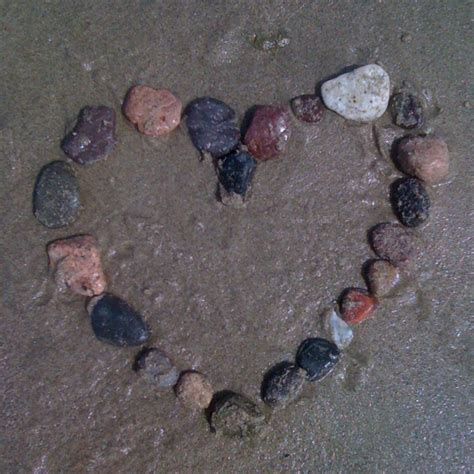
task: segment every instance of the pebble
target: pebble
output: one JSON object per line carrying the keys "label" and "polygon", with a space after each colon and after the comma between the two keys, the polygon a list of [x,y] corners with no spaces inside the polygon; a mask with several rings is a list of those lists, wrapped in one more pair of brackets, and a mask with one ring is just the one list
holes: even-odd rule
{"label": "pebble", "polygon": [[138,353],[134,366],[134,370],[138,372],[144,376],[148,382],[160,388],[165,388],[174,386],[178,380],[179,376],[179,372],[170,359],[164,352],[156,348],[147,348]]}
{"label": "pebble", "polygon": [[429,212],[431,203],[427,192],[421,181],[415,178],[402,178],[393,183],[391,190],[391,198],[394,211],[402,224],[409,227],[417,227],[426,221],[429,217]]}
{"label": "pebble", "polygon": [[87,309],[90,316],[93,330],[97,338],[102,341],[117,346],[136,346],[146,343],[150,336],[150,331],[148,327],[144,322],[140,314],[133,309],[123,300],[109,293],[103,293],[102,295],[94,297],[88,302]]}
{"label": "pebble", "polygon": [[420,99],[416,96],[408,92],[399,92],[392,97],[390,105],[393,122],[398,126],[403,128],[410,129],[422,126],[424,122],[424,114],[423,105]]}
{"label": "pebble", "polygon": [[401,267],[406,266],[412,262],[417,256],[418,252],[418,247],[416,238],[412,231],[396,223],[381,223],[374,227],[370,233],[370,239],[371,245],[375,253],[382,259],[388,260],[397,267]]}
{"label": "pebble", "polygon": [[328,374],[334,367],[340,359],[340,352],[337,346],[330,341],[320,338],[309,338],[302,342],[296,354],[296,364],[305,371],[307,380],[312,381],[320,380]]}
{"label": "pebble", "polygon": [[103,293],[106,288],[106,280],[102,268],[100,251],[96,238],[90,235],[82,235],[56,240],[47,245],[47,251],[49,259],[49,264],[55,275],[56,284],[61,291],[67,288],[76,294],[90,297]]}
{"label": "pebble", "polygon": [[268,160],[276,157],[282,153],[286,147],[290,136],[290,114],[287,108],[279,106],[262,105],[256,107],[249,126],[244,138],[244,142],[252,156],[259,160]]}
{"label": "pebble", "polygon": [[225,192],[238,195],[243,198],[248,191],[256,166],[256,161],[249,153],[242,151],[236,151],[226,156],[218,166],[218,173],[219,181]]}
{"label": "pebble", "polygon": [[68,163],[61,161],[54,161],[44,166],[39,173],[35,185],[33,195],[33,211],[36,218],[45,226],[49,228],[59,228],[67,226],[76,220],[80,206],[80,201],[79,184],[72,168]]}
{"label": "pebble", "polygon": [[182,373],[175,387],[175,392],[177,397],[182,403],[190,408],[207,409],[212,400],[214,391],[212,386],[205,376],[199,372],[191,371],[187,371]]}
{"label": "pebble", "polygon": [[447,146],[443,139],[433,136],[428,135],[426,136],[419,136],[407,137],[400,142],[397,148],[397,161],[402,171],[409,175],[414,176],[429,184],[435,184],[446,178],[449,172],[449,154]]}
{"label": "pebble", "polygon": [[341,75],[334,79],[324,82],[321,89],[322,98],[326,106],[347,119],[362,122],[369,122],[377,119],[383,115],[387,108],[389,102],[390,92],[390,82],[388,74],[379,66],[375,64],[370,64]]}
{"label": "pebble", "polygon": [[66,155],[79,164],[89,164],[107,157],[112,151],[117,142],[115,135],[116,120],[114,110],[105,106],[89,106],[83,108],[80,113],[76,124],[74,128],[64,139],[61,146]]}
{"label": "pebble", "polygon": [[340,349],[344,349],[349,346],[353,338],[353,330],[344,320],[340,318],[336,311],[332,309],[328,317],[329,330],[332,340],[337,346]]}
{"label": "pebble", "polygon": [[222,101],[209,97],[204,97],[193,100],[187,107],[185,111],[187,128],[194,146],[201,152],[209,153],[215,157],[220,157],[225,155],[237,147],[240,139],[240,132],[236,124],[234,110]]}
{"label": "pebble", "polygon": [[319,96],[314,94],[312,95],[303,95],[293,98],[290,103],[291,108],[293,113],[298,120],[305,122],[311,123],[315,123],[319,122],[322,118],[324,111],[324,106]]}
{"label": "pebble", "polygon": [[359,323],[373,314],[378,304],[377,299],[364,290],[360,289],[351,289],[346,291],[342,298],[341,307],[341,313],[343,320],[349,323]]}
{"label": "pebble", "polygon": [[268,405],[272,407],[283,407],[297,398],[300,394],[303,388],[305,382],[304,371],[294,364],[287,362],[282,362],[270,369],[265,376],[262,385],[261,392],[263,401]]}
{"label": "pebble", "polygon": [[400,40],[405,43],[411,43],[412,39],[412,35],[409,33],[405,33],[401,35]]}
{"label": "pebble", "polygon": [[400,273],[397,267],[396,267],[388,261],[380,259],[381,260],[375,260],[370,263],[367,270],[367,282],[371,293],[377,297],[382,297],[387,295],[400,283]]}
{"label": "pebble", "polygon": [[258,406],[252,401],[246,397],[234,392],[227,391],[220,394],[210,407],[210,423],[212,430],[219,434],[229,437],[236,438],[248,438],[260,433],[265,423],[265,416]]}
{"label": "pebble", "polygon": [[181,119],[182,105],[181,101],[168,90],[164,89],[156,90],[150,87],[142,85],[138,85],[131,88],[126,97],[123,107],[123,111],[128,120],[135,124],[137,128],[141,133],[151,136],[158,137],[169,133],[179,125]]}

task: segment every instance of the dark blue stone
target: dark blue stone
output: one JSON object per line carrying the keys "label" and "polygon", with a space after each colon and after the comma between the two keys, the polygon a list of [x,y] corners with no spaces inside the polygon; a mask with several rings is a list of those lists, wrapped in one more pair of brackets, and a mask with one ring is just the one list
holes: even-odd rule
{"label": "dark blue stone", "polygon": [[144,343],[150,338],[150,330],[143,321],[141,315],[133,309],[123,300],[109,293],[106,293],[92,299],[88,309],[91,319],[92,328],[97,338],[104,342],[118,346],[136,346]]}
{"label": "dark blue stone", "polygon": [[232,192],[244,196],[247,191],[252,179],[252,177],[256,167],[256,160],[248,153],[242,151],[238,151],[226,156],[223,160],[219,167],[219,180],[220,182],[227,192]]}
{"label": "dark blue stone", "polygon": [[340,352],[336,345],[329,341],[321,338],[309,338],[302,342],[297,352],[296,359],[297,365],[306,371],[306,378],[310,381],[315,381],[321,379],[331,371],[340,359]]}
{"label": "dark blue stone", "polygon": [[196,99],[189,104],[185,111],[186,119],[186,123],[191,139],[194,145],[199,151],[209,153],[215,157],[220,157],[227,154],[238,146],[240,138],[240,132],[235,121],[235,113],[233,109],[220,100],[208,97]]}

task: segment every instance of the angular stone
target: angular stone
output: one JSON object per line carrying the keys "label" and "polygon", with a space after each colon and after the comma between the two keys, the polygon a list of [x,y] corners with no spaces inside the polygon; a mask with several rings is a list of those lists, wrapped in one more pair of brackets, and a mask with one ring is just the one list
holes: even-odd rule
{"label": "angular stone", "polygon": [[349,346],[353,338],[353,331],[349,325],[342,319],[339,316],[333,308],[328,316],[328,322],[329,330],[331,337],[332,341],[336,344],[339,349],[344,349]]}
{"label": "angular stone", "polygon": [[213,387],[203,374],[193,371],[186,371],[181,374],[175,388],[175,392],[178,399],[184,404],[190,408],[206,409],[211,402],[213,395]]}
{"label": "angular stone", "polygon": [[156,90],[150,87],[142,85],[138,85],[131,88],[126,97],[123,107],[124,114],[131,122],[135,124],[140,132],[146,135],[157,137],[167,134],[176,128],[179,124],[181,119],[182,105],[181,101],[168,90],[164,89]]}
{"label": "angular stone", "polygon": [[80,206],[79,184],[72,168],[68,163],[61,161],[54,161],[44,166],[41,170],[37,178],[33,194],[33,211],[36,218],[44,225],[49,228],[59,228],[67,226],[76,220]]}
{"label": "angular stone", "polygon": [[293,98],[290,103],[291,108],[293,113],[298,120],[305,122],[311,123],[315,123],[319,122],[322,118],[324,111],[324,106],[319,96],[314,94],[312,95],[303,95]]}
{"label": "angular stone", "polygon": [[143,321],[141,315],[133,309],[123,300],[109,293],[103,293],[102,295],[94,297],[89,301],[87,309],[90,316],[93,330],[97,338],[102,341],[117,346],[135,346],[143,344],[150,338],[150,330]]}
{"label": "angular stone", "polygon": [[417,227],[426,221],[429,217],[429,212],[431,203],[428,194],[421,181],[415,178],[404,178],[398,180],[392,185],[391,192],[391,200],[394,211],[402,224],[409,227]]}
{"label": "angular stone", "polygon": [[78,295],[89,296],[99,295],[105,291],[106,287],[106,282],[101,263],[100,251],[96,238],[90,235],[81,235],[51,242],[47,247],[47,251],[49,259],[50,268],[54,271],[56,283],[59,289],[63,290],[67,288]]}
{"label": "angular stone", "polygon": [[368,265],[367,274],[367,282],[371,293],[377,297],[382,297],[388,295],[397,286],[400,281],[400,273],[397,267],[396,267],[387,260],[375,260]]}
{"label": "angular stone", "polygon": [[144,376],[148,382],[160,388],[167,388],[175,385],[179,377],[179,372],[170,359],[164,352],[156,348],[146,348],[138,353],[134,366],[134,370]]}
{"label": "angular stone", "polygon": [[307,380],[312,381],[320,380],[328,374],[336,365],[340,358],[340,352],[337,346],[330,341],[320,338],[309,338],[302,342],[296,354],[296,364],[305,371]]}
{"label": "angular stone", "polygon": [[415,95],[406,91],[402,91],[392,96],[390,107],[393,121],[397,126],[408,129],[411,129],[422,126],[424,122],[424,114],[423,105],[420,99]]}
{"label": "angular stone", "polygon": [[237,147],[240,139],[240,133],[235,121],[235,111],[222,101],[209,97],[204,97],[193,100],[187,107],[185,111],[187,128],[192,141],[195,147],[201,152],[206,152],[215,157],[220,157],[225,155]]}
{"label": "angular stone", "polygon": [[373,314],[378,304],[377,299],[364,290],[360,289],[350,289],[344,293],[341,304],[341,316],[345,322],[355,324],[364,320]]}
{"label": "angular stone", "polygon": [[218,166],[218,170],[219,182],[227,192],[237,194],[244,197],[250,185],[256,166],[256,162],[250,154],[243,151],[236,151],[226,156]]}
{"label": "angular stone", "polygon": [[265,161],[276,157],[282,153],[285,149],[290,136],[290,128],[291,118],[287,107],[261,105],[256,107],[251,120],[250,125],[245,135],[244,142],[252,156],[259,160]]}
{"label": "angular stone", "polygon": [[347,119],[362,122],[369,122],[377,119],[382,116],[388,106],[390,94],[390,82],[388,74],[379,66],[375,64],[370,64],[341,75],[334,79],[324,82],[321,89],[322,99],[327,107]]}
{"label": "angular stone", "polygon": [[89,106],[82,109],[74,129],[65,137],[61,145],[64,152],[74,161],[80,164],[89,164],[107,157],[112,151],[117,141],[115,135],[116,120],[114,110],[105,106]]}
{"label": "angular stone", "polygon": [[287,362],[282,362],[270,369],[265,376],[262,384],[261,393],[263,401],[268,405],[274,407],[283,407],[296,399],[300,394],[303,388],[305,382],[304,371],[294,364]]}
{"label": "angular stone", "polygon": [[210,410],[210,424],[212,429],[217,433],[228,437],[237,438],[247,438],[260,433],[265,423],[265,416],[257,405],[248,398],[233,392],[228,391],[218,395],[211,405]]}
{"label": "angular stone", "polygon": [[409,175],[414,176],[429,184],[435,184],[446,178],[449,172],[449,154],[447,146],[443,139],[433,136],[415,136],[403,139],[399,144],[397,148],[397,161],[402,171]]}

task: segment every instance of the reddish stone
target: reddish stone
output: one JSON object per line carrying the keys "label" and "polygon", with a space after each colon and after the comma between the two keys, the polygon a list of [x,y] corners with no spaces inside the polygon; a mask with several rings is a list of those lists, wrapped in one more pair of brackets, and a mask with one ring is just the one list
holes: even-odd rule
{"label": "reddish stone", "polygon": [[257,106],[254,113],[249,127],[245,135],[244,142],[247,146],[249,151],[255,158],[263,161],[277,157],[285,148],[290,136],[290,114],[286,107],[272,106]]}
{"label": "reddish stone", "polygon": [[60,290],[67,288],[77,294],[91,297],[103,293],[106,287],[105,277],[101,266],[100,251],[96,239],[90,235],[81,235],[51,242],[47,247],[50,267],[55,273],[56,282]]}
{"label": "reddish stone", "polygon": [[123,111],[125,115],[130,121],[136,125],[138,130],[143,134],[158,137],[166,134],[172,131],[179,125],[181,117],[182,105],[181,101],[166,89],[156,90],[147,86],[139,85],[132,87],[128,93],[123,106]]}
{"label": "reddish stone", "polygon": [[324,107],[322,102],[320,98],[316,95],[301,95],[291,100],[291,108],[295,117],[299,120],[310,123],[315,123],[319,122],[322,118],[324,111]]}
{"label": "reddish stone", "polygon": [[349,323],[359,323],[371,315],[376,308],[378,303],[376,298],[369,295],[366,291],[359,289],[350,289],[344,294],[341,305],[341,315],[344,320]]}

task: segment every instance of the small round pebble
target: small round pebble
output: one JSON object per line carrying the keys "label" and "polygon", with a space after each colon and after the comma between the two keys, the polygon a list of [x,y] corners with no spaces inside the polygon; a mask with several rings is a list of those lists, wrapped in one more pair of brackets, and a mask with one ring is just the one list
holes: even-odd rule
{"label": "small round pebble", "polygon": [[131,88],[126,97],[123,107],[124,115],[134,124],[141,133],[151,136],[158,137],[169,133],[179,125],[181,119],[182,105],[181,101],[168,90],[164,89],[156,90],[150,87],[142,85],[138,85]]}
{"label": "small round pebble", "polygon": [[286,107],[266,105],[256,106],[253,113],[250,124],[247,130],[244,138],[244,142],[252,156],[259,160],[265,161],[279,156],[285,149],[290,136],[290,125],[291,119],[289,111]]}
{"label": "small round pebble", "polygon": [[370,263],[367,270],[367,282],[371,293],[377,297],[382,297],[388,295],[397,286],[400,281],[400,273],[397,267],[396,267],[388,261],[380,259],[381,260],[375,260]]}
{"label": "small round pebble", "polygon": [[329,331],[333,342],[336,344],[339,349],[343,349],[347,348],[350,344],[353,338],[353,330],[344,320],[340,318],[336,311],[333,308],[328,316],[328,321]]}
{"label": "small round pebble", "polygon": [[426,221],[429,217],[429,212],[431,203],[427,192],[421,181],[415,178],[404,178],[396,181],[391,188],[391,200],[394,211],[402,224],[409,227],[417,227]]}
{"label": "small round pebble", "polygon": [[320,338],[309,338],[302,342],[296,354],[296,364],[305,371],[307,380],[312,381],[320,380],[328,374],[336,365],[340,358],[340,352],[337,346],[328,340]]}
{"label": "small round pebble", "polygon": [[370,243],[375,253],[382,259],[388,260],[393,264],[400,267],[407,266],[417,257],[418,251],[418,244],[415,236],[411,230],[406,228],[399,224],[393,223],[381,223],[374,227],[370,233]]}
{"label": "small round pebble", "polygon": [[218,166],[218,175],[220,183],[228,193],[234,193],[244,197],[250,185],[256,166],[256,161],[249,153],[242,151],[237,151],[225,156]]}
{"label": "small round pebble", "polygon": [[175,392],[177,397],[182,403],[191,408],[207,409],[211,402],[213,395],[213,389],[211,384],[203,374],[193,371],[187,371],[182,373],[175,387]]}
{"label": "small round pebble", "polygon": [[303,388],[305,382],[304,371],[294,364],[287,362],[282,362],[271,368],[267,373],[264,378],[261,389],[262,400],[268,405],[272,407],[283,407],[296,399],[300,394]]}
{"label": "small round pebble", "polygon": [[93,298],[88,302],[87,309],[91,319],[92,328],[97,338],[102,341],[117,346],[136,346],[146,343],[150,336],[150,331],[148,327],[144,322],[140,314],[132,308],[123,300],[109,293],[104,293]]}
{"label": "small round pebble", "polygon": [[364,290],[360,289],[350,289],[344,293],[341,303],[341,315],[344,321],[353,324],[361,322],[373,314],[378,304],[377,299]]}
{"label": "small round pebble", "polygon": [[319,122],[322,118],[324,111],[324,106],[319,96],[315,94],[311,95],[307,94],[296,97],[291,100],[290,105],[293,113],[298,120],[305,122],[311,123],[315,123]]}
{"label": "small round pebble", "polygon": [[428,135],[426,136],[419,136],[407,137],[400,142],[397,148],[397,161],[402,171],[409,175],[414,176],[431,185],[439,182],[446,178],[449,172],[449,154],[447,146],[443,139],[433,136]]}
{"label": "small round pebble", "polygon": [[420,99],[416,96],[408,92],[399,92],[392,97],[390,105],[391,113],[393,121],[397,126],[408,129],[412,129],[423,125],[424,117],[423,105]]}
{"label": "small round pebble", "polygon": [[246,397],[234,392],[227,391],[219,394],[213,402],[210,408],[210,424],[213,431],[219,434],[232,438],[239,438],[243,439],[251,437],[261,432],[265,424],[265,416],[258,406],[252,401]]}
{"label": "small round pebble", "polygon": [[403,33],[400,38],[402,42],[407,43],[411,43],[412,39],[412,35],[409,33]]}
{"label": "small round pebble", "polygon": [[64,139],[61,146],[66,155],[78,164],[89,164],[105,158],[111,153],[117,142],[115,134],[116,121],[114,109],[104,106],[89,106],[82,109],[80,113],[76,124],[74,128]]}
{"label": "small round pebble", "polygon": [[156,348],[144,348],[137,356],[134,366],[134,370],[144,376],[148,382],[160,388],[165,388],[174,386],[178,380],[179,376],[179,372],[170,359],[164,352]]}
{"label": "small round pebble", "polygon": [[64,227],[72,223],[76,220],[80,206],[80,201],[79,184],[72,168],[68,163],[61,161],[54,161],[44,166],[40,171],[35,184],[33,195],[33,211],[35,216],[41,224],[49,228],[59,228]]}

